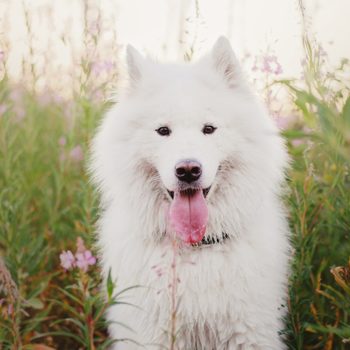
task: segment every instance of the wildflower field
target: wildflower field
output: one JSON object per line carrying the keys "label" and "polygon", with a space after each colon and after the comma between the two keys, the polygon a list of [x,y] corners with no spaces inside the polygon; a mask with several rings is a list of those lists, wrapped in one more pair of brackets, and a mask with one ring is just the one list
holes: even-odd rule
{"label": "wildflower field", "polygon": [[[118,281],[107,280],[102,289],[98,263],[98,253],[94,246],[95,223],[98,217],[97,207],[98,196],[89,181],[86,169],[89,143],[103,113],[111,103],[107,98],[118,80],[121,67],[118,63],[119,49],[114,40],[104,42],[103,32],[97,20],[90,22],[86,20],[84,31],[83,50],[75,58],[72,70],[61,72],[47,61],[35,60],[37,54],[32,46],[21,66],[22,81],[12,79],[9,70],[8,44],[1,40],[0,55],[0,349],[31,349],[35,350],[64,349],[106,349],[118,339],[108,339],[104,312],[109,305],[123,302],[124,291],[118,289]],[[286,140],[292,161],[288,176],[288,189],[284,199],[289,212],[293,249],[288,304],[281,306],[289,309],[283,332],[289,349],[350,349],[350,67],[350,61],[344,57],[335,68],[327,65],[327,54],[312,36],[305,31],[302,37],[305,58],[300,65],[301,76],[281,79],[280,74],[282,70],[277,53],[270,52],[244,60],[245,71],[256,73],[255,84]],[[45,74],[58,78],[47,82],[43,80]],[[287,115],[279,108],[280,104],[289,106]],[[31,30],[29,16],[26,12],[28,34]],[[279,101],[279,91],[283,91],[283,102]]]}

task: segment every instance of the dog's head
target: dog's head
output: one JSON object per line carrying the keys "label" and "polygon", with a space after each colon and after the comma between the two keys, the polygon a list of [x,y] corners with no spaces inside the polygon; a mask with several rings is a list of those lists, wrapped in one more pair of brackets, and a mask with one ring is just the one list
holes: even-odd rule
{"label": "dog's head", "polygon": [[[118,113],[113,109],[104,123],[100,133],[97,137],[95,171],[101,183],[107,185],[103,192],[113,192],[110,184],[115,183],[121,171],[129,181],[139,182],[143,178],[144,191],[151,188],[154,194],[163,201],[169,203],[169,209],[166,215],[171,226],[184,241],[193,243],[201,240],[206,230],[208,218],[212,216],[209,203],[227,198],[232,189],[238,196],[232,200],[241,200],[238,195],[240,191],[248,196],[251,180],[260,185],[259,176],[265,180],[268,163],[275,163],[272,167],[280,169],[283,162],[281,152],[272,150],[274,145],[281,150],[281,145],[276,141],[277,133],[271,122],[247,86],[236,58],[227,39],[221,37],[216,43],[208,56],[196,63],[179,65],[171,64],[159,64],[143,57],[132,47],[127,48],[127,59],[130,84],[128,92],[118,107]],[[117,170],[121,162],[126,169]],[[259,171],[266,172],[259,175]]]}

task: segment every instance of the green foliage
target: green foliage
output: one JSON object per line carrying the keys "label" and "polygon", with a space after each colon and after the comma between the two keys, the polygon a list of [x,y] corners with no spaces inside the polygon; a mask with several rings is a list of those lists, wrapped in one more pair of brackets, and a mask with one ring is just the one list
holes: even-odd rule
{"label": "green foliage", "polygon": [[[290,221],[293,234],[292,239],[294,251],[291,281],[289,293],[289,314],[286,331],[290,349],[347,349],[350,341],[349,307],[350,295],[349,267],[334,267],[346,265],[350,255],[349,231],[350,227],[350,131],[349,114],[350,106],[349,89],[343,74],[348,65],[345,60],[333,74],[323,72],[325,62],[319,59],[317,49],[312,49],[311,43],[307,40],[306,51],[308,60],[305,69],[305,78],[304,85],[294,81],[281,81],[290,91],[293,102],[300,114],[300,119],[293,128],[284,132],[289,143],[290,151],[293,156],[293,166],[290,176],[290,193],[289,197]],[[296,139],[300,141],[296,147],[292,145]]]}
{"label": "green foliage", "polygon": [[[6,108],[0,120],[0,255],[4,256],[6,266],[2,263],[0,283],[0,311],[2,315],[0,319],[0,348],[9,349],[28,348],[39,341],[56,348],[78,348],[78,336],[69,337],[57,334],[62,330],[59,323],[53,322],[67,318],[67,308],[59,307],[58,302],[63,303],[72,309],[77,308],[66,289],[73,284],[72,278],[59,267],[59,255],[62,250],[71,249],[78,236],[82,236],[89,246],[93,243],[94,228],[97,212],[97,198],[87,178],[85,167],[86,148],[103,109],[101,105],[89,103],[81,98],[66,102],[43,104],[38,97],[18,87],[11,87],[5,79],[0,84],[0,104]],[[95,267],[91,272],[91,278],[86,289],[91,291],[91,299],[84,299],[85,294],[77,296],[96,312],[106,305],[95,287],[100,280],[98,269]],[[105,324],[102,332],[98,330],[96,344],[102,344],[106,337]],[[14,285],[19,296],[9,293],[4,280],[9,285]],[[96,321],[99,330],[103,321],[100,315]],[[111,302],[112,294],[110,294],[107,303]],[[78,324],[79,317],[73,323]]]}
{"label": "green foliage", "polygon": [[[67,101],[55,101],[52,95],[49,103],[24,88],[10,85],[6,77],[0,83],[0,218],[0,255],[4,257],[0,262],[0,349],[105,349],[114,341],[107,338],[106,323],[103,314],[108,305],[122,303],[121,296],[124,291],[119,291],[109,275],[105,284],[105,294],[97,287],[101,282],[99,269],[95,265],[86,273],[81,271],[65,272],[59,265],[59,254],[64,250],[72,250],[77,237],[82,237],[89,247],[93,246],[94,226],[97,216],[97,198],[87,178],[85,169],[86,151],[93,132],[105,107],[89,98],[88,83],[82,82],[80,92]],[[284,131],[293,160],[289,178],[290,192],[287,199],[292,233],[293,255],[285,335],[290,349],[345,349],[349,347],[350,331],[349,321],[350,309],[350,244],[349,239],[350,217],[350,102],[348,81],[345,74],[350,64],[345,60],[331,73],[324,72],[324,63],[317,48],[305,41],[307,57],[304,81],[280,81],[290,93],[292,104],[298,111],[298,119],[293,127]],[[88,69],[85,70],[86,81],[90,82]]]}

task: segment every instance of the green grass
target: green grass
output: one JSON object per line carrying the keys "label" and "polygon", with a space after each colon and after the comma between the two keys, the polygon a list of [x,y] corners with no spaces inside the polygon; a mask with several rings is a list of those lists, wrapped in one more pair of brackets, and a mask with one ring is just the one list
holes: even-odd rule
{"label": "green grass", "polygon": [[[88,247],[93,247],[94,227],[97,217],[97,197],[88,180],[85,168],[88,145],[97,124],[106,106],[89,100],[82,93],[67,101],[43,104],[38,96],[23,88],[22,95],[18,100],[18,87],[12,86],[6,77],[0,82],[0,106],[7,106],[0,120],[0,249],[5,265],[0,262],[0,349],[103,349],[107,347],[106,326],[101,314],[109,303],[117,302],[112,281],[108,281],[109,299],[105,302],[98,288],[100,281],[98,268],[94,266],[85,273],[78,270],[65,272],[60,266],[59,254],[64,250],[74,250],[77,237],[82,237]],[[349,240],[350,228],[350,112],[349,85],[343,73],[349,69],[346,61],[330,75],[322,73],[322,65],[310,44],[305,42],[307,56],[306,77],[303,85],[298,81],[278,81],[289,90],[292,105],[298,110],[299,120],[284,132],[293,160],[289,176],[290,191],[286,200],[289,209],[292,232],[293,256],[285,334],[290,349],[349,349],[350,333],[349,319],[350,309],[350,244]],[[74,158],[70,153],[77,145],[83,149],[84,159]],[[20,108],[26,112],[22,120]],[[48,348],[40,348],[37,344],[43,344]]]}
{"label": "green grass", "polygon": [[[347,349],[350,345],[350,326],[349,322],[350,300],[350,268],[348,264],[350,253],[350,178],[349,174],[350,158],[350,111],[349,82],[343,75],[349,69],[347,60],[343,60],[338,68],[330,73],[324,71],[324,61],[306,36],[304,42],[306,57],[304,88],[300,88],[300,82],[292,81],[281,81],[291,93],[291,98],[301,117],[294,127],[284,132],[285,136],[290,143],[290,152],[293,157],[293,165],[289,175],[290,194],[287,200],[290,212],[290,223],[292,230],[292,241],[294,250],[289,293],[289,313],[286,332],[290,349]],[[301,140],[297,147],[291,145],[295,139]]]}
{"label": "green grass", "polygon": [[[42,107],[35,97],[24,91],[20,101],[11,101],[11,88],[5,79],[1,82],[0,93],[1,103],[7,106],[7,110],[0,120],[0,249],[12,278],[16,284],[20,296],[15,303],[15,312],[11,315],[7,315],[9,296],[6,297],[6,288],[1,289],[6,298],[1,307],[1,322],[7,327],[0,327],[0,343],[17,344],[29,344],[41,333],[62,330],[61,324],[57,324],[51,327],[50,324],[67,317],[67,310],[58,306],[56,301],[64,300],[69,305],[73,301],[65,298],[58,288],[74,284],[76,279],[59,267],[59,253],[63,250],[74,249],[76,238],[80,235],[90,247],[92,242],[96,217],[96,197],[89,183],[84,167],[85,161],[70,157],[70,153],[73,148],[81,145],[85,153],[93,130],[101,114],[101,106],[92,105],[78,99],[72,103],[76,114],[69,117],[75,120],[68,123],[64,114],[66,105],[51,104]],[[66,336],[50,337],[46,341],[62,348],[77,348]],[[16,120],[16,106],[20,102],[27,114],[21,121]],[[95,270],[90,272],[91,278],[98,282],[98,274]],[[62,136],[67,140],[65,145],[58,144]],[[0,289],[4,286],[0,279]],[[72,304],[78,311],[78,305]],[[100,336],[104,339],[105,331]]]}

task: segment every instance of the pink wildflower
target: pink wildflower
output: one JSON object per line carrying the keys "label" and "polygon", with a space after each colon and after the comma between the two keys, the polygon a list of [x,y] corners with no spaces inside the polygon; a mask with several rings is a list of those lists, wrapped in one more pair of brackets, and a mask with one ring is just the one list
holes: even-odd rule
{"label": "pink wildflower", "polygon": [[14,311],[14,309],[13,304],[9,304],[7,310],[8,315],[12,315]]}
{"label": "pink wildflower", "polygon": [[89,266],[92,265],[94,265],[96,263],[96,259],[92,254],[90,250],[87,250],[82,253],[76,253],[76,264],[81,270],[85,272],[87,271]]}
{"label": "pink wildflower", "polygon": [[7,110],[7,106],[4,104],[0,104],[0,116],[4,114]]}
{"label": "pink wildflower", "polygon": [[66,251],[63,251],[60,255],[61,266],[66,270],[68,270],[72,269],[75,265],[75,258],[73,254],[70,250]]}
{"label": "pink wildflower", "polygon": [[23,91],[19,88],[17,88],[11,91],[9,96],[10,98],[13,102],[20,102],[22,100],[23,96]]}
{"label": "pink wildflower", "polygon": [[292,115],[288,116],[278,116],[275,118],[274,119],[277,126],[280,130],[284,130],[288,129],[291,125],[296,119],[296,117]]}
{"label": "pink wildflower", "polygon": [[311,134],[313,131],[313,129],[307,126],[304,126],[302,130],[307,134]]}
{"label": "pink wildflower", "polygon": [[92,72],[96,75],[99,75],[104,72],[109,73],[113,70],[114,66],[113,62],[105,60],[103,61],[97,61],[92,64],[92,69],[91,67]]}
{"label": "pink wildflower", "polygon": [[103,101],[104,97],[104,96],[101,90],[96,90],[91,97],[93,100],[94,101],[98,102]]}
{"label": "pink wildflower", "polygon": [[319,44],[318,48],[318,52],[317,52],[319,56],[320,57],[327,57],[328,54],[327,53],[321,45]]}
{"label": "pink wildflower", "polygon": [[58,141],[59,145],[63,147],[64,146],[66,145],[66,138],[63,136],[61,136]]}
{"label": "pink wildflower", "polygon": [[275,122],[277,126],[280,130],[284,130],[288,128],[289,124],[289,122],[287,118],[283,117],[277,117],[276,119],[275,117]]}
{"label": "pink wildflower", "polygon": [[254,59],[254,62],[252,67],[252,71],[254,71],[254,72],[258,70],[258,58],[257,55]]}
{"label": "pink wildflower", "polygon": [[277,75],[281,74],[283,72],[281,64],[278,61],[277,57],[274,55],[267,55],[263,57],[262,66],[260,70],[265,73],[271,73]]}
{"label": "pink wildflower", "polygon": [[295,139],[291,141],[291,143],[293,147],[297,147],[304,144],[306,142],[302,139]]}
{"label": "pink wildflower", "polygon": [[96,21],[91,22],[89,28],[88,26],[88,31],[90,35],[94,36],[98,35],[98,34],[100,31],[101,30],[99,21],[95,20]]}
{"label": "pink wildflower", "polygon": [[52,98],[54,103],[59,104],[63,103],[64,100],[62,96],[57,94],[53,94]]}
{"label": "pink wildflower", "polygon": [[5,60],[5,52],[4,51],[0,51],[0,62],[4,62]]}
{"label": "pink wildflower", "polygon": [[19,106],[16,106],[14,111],[16,115],[16,122],[21,122],[25,117],[26,113],[23,107]]}
{"label": "pink wildflower", "polygon": [[69,158],[75,162],[77,162],[77,163],[83,160],[84,156],[82,148],[80,145],[76,145],[69,153]]}
{"label": "pink wildflower", "polygon": [[76,241],[77,251],[75,252],[79,253],[83,253],[87,250],[84,243],[83,239],[81,237],[77,237],[77,243]]}
{"label": "pink wildflower", "polygon": [[50,93],[46,92],[42,94],[38,97],[38,101],[40,105],[44,107],[48,106],[51,102],[52,100],[52,95],[51,97]]}

